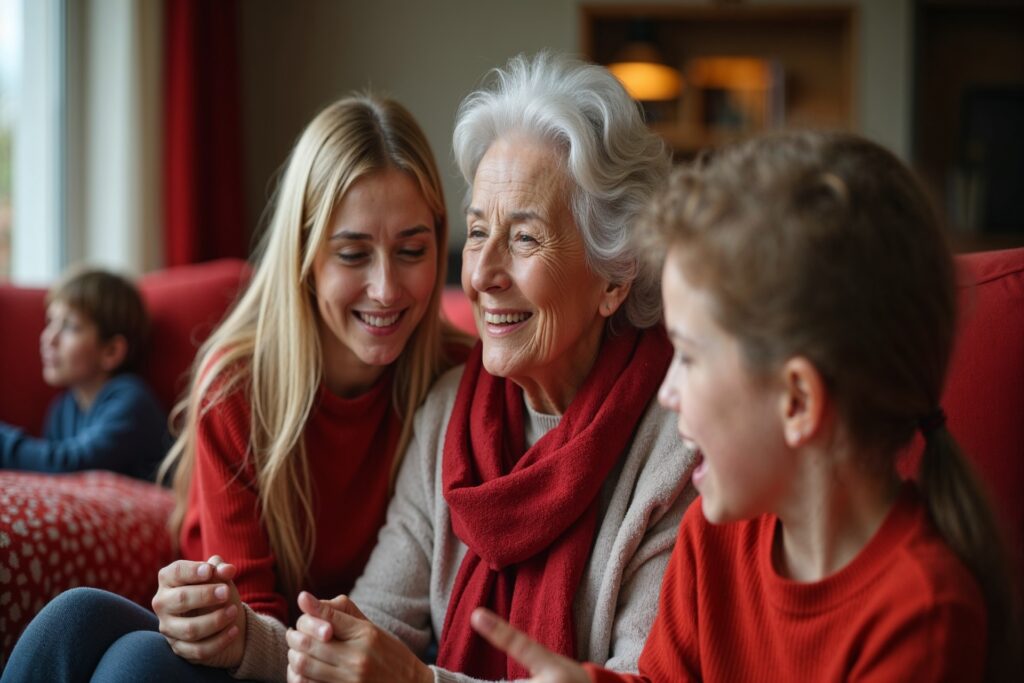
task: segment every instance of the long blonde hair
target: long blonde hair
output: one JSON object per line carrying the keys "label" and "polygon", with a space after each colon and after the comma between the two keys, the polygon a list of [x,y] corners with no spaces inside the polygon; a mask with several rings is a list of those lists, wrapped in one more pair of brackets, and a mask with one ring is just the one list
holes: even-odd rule
{"label": "long blonde hair", "polygon": [[852,441],[866,453],[886,454],[884,461],[863,463],[867,467],[893,471],[897,455],[920,429],[926,441],[920,476],[921,492],[937,531],[975,577],[985,599],[988,615],[988,654],[986,680],[1016,680],[1019,618],[1004,540],[981,485],[950,433],[942,425],[927,424],[939,406],[953,345],[956,316],[954,264],[938,218],[922,187],[902,162],[878,145],[852,135],[789,131],[724,148],[696,166],[676,170],[643,223],[659,254],[672,244],[681,246],[687,277],[711,292],[717,323],[738,338],[750,368],[766,372],[794,354],[809,358],[822,373]]}
{"label": "long blonde hair", "polygon": [[315,524],[310,476],[303,434],[322,379],[323,365],[316,310],[310,287],[314,259],[327,237],[331,215],[349,188],[362,176],[393,167],[412,176],[434,215],[438,274],[426,312],[396,363],[393,390],[394,408],[404,421],[391,471],[392,482],[411,435],[412,416],[436,377],[453,362],[446,355],[464,337],[440,319],[440,306],[447,252],[447,218],[439,174],[427,140],[410,113],[395,101],[367,95],[352,95],[329,105],[310,122],[292,151],[276,195],[272,220],[261,244],[253,278],[240,300],[198,352],[187,393],[175,408],[171,418],[181,431],[158,473],[164,479],[172,472],[177,504],[169,525],[175,540],[181,532],[195,460],[197,431],[203,414],[231,391],[245,389],[251,409],[251,432],[248,454],[259,491],[261,520],[275,556],[281,585],[293,594],[305,580],[315,544]]}

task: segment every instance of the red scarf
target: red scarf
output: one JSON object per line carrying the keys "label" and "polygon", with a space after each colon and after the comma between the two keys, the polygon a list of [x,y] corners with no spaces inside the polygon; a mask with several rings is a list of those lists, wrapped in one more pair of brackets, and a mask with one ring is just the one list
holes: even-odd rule
{"label": "red scarf", "polygon": [[598,494],[610,471],[628,448],[633,435],[668,366],[672,352],[662,329],[606,336],[594,366],[559,423],[527,451],[525,446],[524,401],[521,389],[512,382],[489,374],[483,367],[481,345],[477,344],[466,364],[447,430],[443,456],[443,488],[455,535],[469,547],[454,584],[439,645],[437,664],[443,668],[490,680],[526,678],[529,672],[479,637],[470,627],[470,615],[477,606],[486,606],[553,651],[575,658],[574,598],[592,546],[597,523]]}

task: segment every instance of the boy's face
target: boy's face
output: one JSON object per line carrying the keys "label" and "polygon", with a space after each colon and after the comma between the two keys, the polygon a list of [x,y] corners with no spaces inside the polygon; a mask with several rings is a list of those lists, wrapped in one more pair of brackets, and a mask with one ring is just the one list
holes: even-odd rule
{"label": "boy's face", "polygon": [[46,326],[40,336],[40,347],[44,380],[52,386],[88,389],[96,388],[106,380],[110,373],[108,367],[109,343],[101,342],[97,326],[88,317],[62,301],[56,300],[47,307]]}

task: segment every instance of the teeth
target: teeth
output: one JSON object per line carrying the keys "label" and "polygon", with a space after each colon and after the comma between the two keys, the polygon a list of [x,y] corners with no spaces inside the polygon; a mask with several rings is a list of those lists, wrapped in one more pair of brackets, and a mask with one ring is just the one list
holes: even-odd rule
{"label": "teeth", "polygon": [[496,314],[485,312],[484,316],[486,324],[514,324],[525,320],[530,317],[531,313],[500,314]]}
{"label": "teeth", "polygon": [[400,312],[386,316],[378,316],[360,312],[358,315],[362,321],[373,327],[387,327],[392,325],[397,321],[400,316]]}

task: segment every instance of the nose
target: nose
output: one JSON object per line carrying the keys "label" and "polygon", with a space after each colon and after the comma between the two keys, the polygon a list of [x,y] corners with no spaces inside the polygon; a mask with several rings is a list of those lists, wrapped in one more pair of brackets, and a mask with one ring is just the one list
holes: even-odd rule
{"label": "nose", "polygon": [[399,302],[401,295],[401,286],[394,266],[389,258],[380,258],[370,274],[367,291],[369,297],[383,307],[387,307]]}
{"label": "nose", "polygon": [[658,400],[661,406],[675,413],[679,413],[680,409],[679,394],[675,386],[674,380],[676,363],[673,361],[668,370],[663,380],[658,392]]}
{"label": "nose", "polygon": [[40,335],[40,347],[42,348],[51,347],[56,345],[57,331],[60,328],[56,321],[51,321],[44,327]]}
{"label": "nose", "polygon": [[506,263],[508,252],[501,240],[491,237],[486,241],[481,249],[469,254],[464,254],[464,268],[469,270],[471,287],[478,292],[495,291],[502,291],[509,288],[511,282]]}

